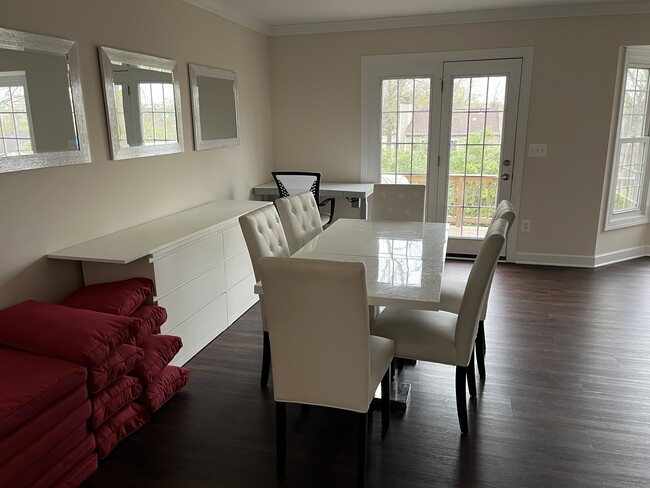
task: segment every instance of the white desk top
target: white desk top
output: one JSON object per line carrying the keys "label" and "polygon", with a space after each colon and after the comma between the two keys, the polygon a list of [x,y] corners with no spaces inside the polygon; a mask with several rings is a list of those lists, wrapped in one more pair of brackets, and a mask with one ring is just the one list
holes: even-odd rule
{"label": "white desk top", "polygon": [[[374,183],[327,183],[321,182],[320,187],[320,197],[336,197],[359,198],[367,198],[374,192]],[[254,187],[253,192],[258,195],[278,195],[277,184],[273,181]]]}
{"label": "white desk top", "polygon": [[201,234],[224,228],[236,222],[239,216],[269,203],[256,201],[220,200],[183,211],[79,244],[48,254],[47,258],[71,260],[126,264],[176,244],[187,239],[200,236]]}

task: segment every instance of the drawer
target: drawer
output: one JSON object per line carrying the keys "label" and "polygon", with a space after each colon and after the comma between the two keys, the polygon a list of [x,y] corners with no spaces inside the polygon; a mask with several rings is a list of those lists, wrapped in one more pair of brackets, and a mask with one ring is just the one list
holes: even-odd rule
{"label": "drawer", "polygon": [[254,276],[251,274],[239,283],[227,290],[228,319],[228,323],[231,324],[236,320],[254,304],[258,301],[258,296],[254,294],[254,286],[256,282]]}
{"label": "drawer", "polygon": [[245,240],[239,222],[237,224],[224,230],[223,233],[224,257],[226,260],[243,250],[247,249]]}
{"label": "drawer", "polygon": [[225,261],[226,288],[229,288],[238,283],[252,273],[253,273],[253,269],[249,254],[247,250],[245,250]]}
{"label": "drawer", "polygon": [[220,265],[216,267],[175,289],[171,292],[161,297],[157,298],[158,305],[166,308],[168,316],[167,323],[172,326],[181,322],[202,308],[225,292],[225,281],[224,266]]}
{"label": "drawer", "polygon": [[183,342],[183,346],[177,355],[172,361],[171,364],[179,366],[185,363],[228,327],[227,318],[227,310],[226,295],[222,296],[211,302],[196,313],[175,326],[170,326],[166,323],[162,328],[162,333],[181,337]]}
{"label": "drawer", "polygon": [[166,254],[159,258],[154,255],[153,262],[157,296],[162,296],[176,287],[215,266],[223,261],[223,245],[221,232],[217,232]]}

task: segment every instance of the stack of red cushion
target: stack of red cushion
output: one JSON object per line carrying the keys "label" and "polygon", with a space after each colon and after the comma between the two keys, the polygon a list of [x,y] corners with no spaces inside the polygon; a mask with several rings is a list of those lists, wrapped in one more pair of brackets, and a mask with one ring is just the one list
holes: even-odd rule
{"label": "stack of red cushion", "polygon": [[87,399],[86,380],[86,369],[76,363],[33,354],[2,346],[0,352],[0,486],[23,487],[76,486],[98,467],[94,438],[87,427],[92,405]]}
{"label": "stack of red cushion", "polygon": [[0,311],[0,346],[0,362],[0,486],[10,478],[13,486],[61,486],[78,484],[96,468],[97,457],[102,459],[125,437],[143,425],[153,413],[187,383],[190,371],[169,364],[182,345],[179,337],[158,334],[167,317],[164,308],[146,304],[154,292],[151,280],[137,278],[118,282],[83,287],[58,304],[29,301]]}
{"label": "stack of red cushion", "polygon": [[101,460],[125,437],[136,430],[148,420],[151,414],[159,408],[187,383],[189,376],[188,369],[168,365],[182,346],[181,338],[169,335],[159,335],[160,329],[167,317],[164,308],[146,304],[153,294],[154,288],[150,279],[134,278],[122,281],[92,285],[81,288],[61,302],[64,306],[94,311],[137,320],[138,327],[105,361],[89,371],[88,387],[92,408],[91,426],[95,435],[98,456]]}

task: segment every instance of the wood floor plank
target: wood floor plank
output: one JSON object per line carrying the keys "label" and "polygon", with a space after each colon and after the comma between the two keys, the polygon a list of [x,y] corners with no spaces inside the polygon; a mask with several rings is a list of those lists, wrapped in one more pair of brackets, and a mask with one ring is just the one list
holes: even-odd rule
{"label": "wood floor plank", "polygon": [[[636,488],[650,485],[650,257],[594,269],[561,268],[499,264],[494,282],[485,326],[487,346],[485,382],[478,382],[478,397],[468,401],[470,436],[461,437],[456,416],[453,367],[421,363],[403,368],[399,378],[412,384],[412,398],[407,410],[393,409],[389,433],[382,440],[380,412],[374,412],[369,424],[367,482],[368,488],[417,487],[582,487]],[[255,306],[186,365],[193,372],[189,385],[158,412],[148,424],[120,444],[83,486],[88,487],[283,487],[354,487],[356,471],[356,417],[349,413],[313,407],[306,415],[298,406],[287,406],[287,478],[278,482],[275,475],[275,420],[272,384],[263,391],[259,386],[262,346],[259,305]],[[467,277],[471,262],[449,261],[444,273],[457,278]]]}

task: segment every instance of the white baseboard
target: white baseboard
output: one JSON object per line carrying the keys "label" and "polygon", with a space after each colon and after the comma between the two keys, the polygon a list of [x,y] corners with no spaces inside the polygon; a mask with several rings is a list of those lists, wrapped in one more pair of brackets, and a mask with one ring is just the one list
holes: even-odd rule
{"label": "white baseboard", "polygon": [[640,247],[631,248],[608,253],[597,255],[595,258],[595,267],[603,266],[646,256],[650,256],[650,246],[638,246]]}
{"label": "white baseboard", "polygon": [[530,264],[535,265],[558,266],[571,267],[590,268],[594,268],[594,257],[590,256],[572,255],[546,254],[528,253],[517,253],[515,257],[515,262],[518,264]]}
{"label": "white baseboard", "polygon": [[545,254],[529,253],[517,253],[515,257],[515,263],[520,264],[572,267],[587,268],[593,268],[634,259],[646,256],[650,256],[650,246],[641,246],[637,247],[594,256],[574,255]]}

